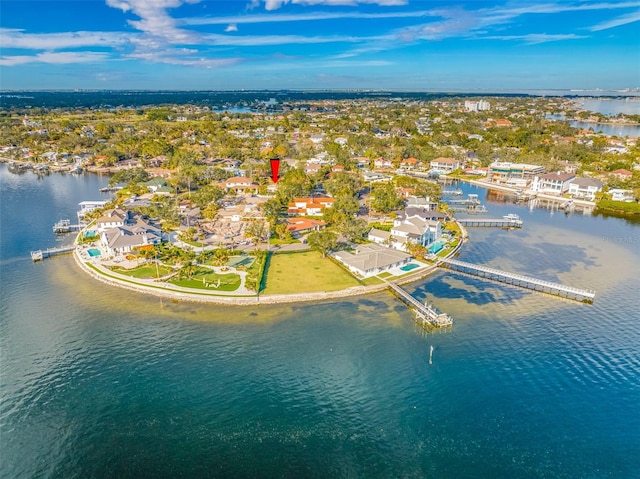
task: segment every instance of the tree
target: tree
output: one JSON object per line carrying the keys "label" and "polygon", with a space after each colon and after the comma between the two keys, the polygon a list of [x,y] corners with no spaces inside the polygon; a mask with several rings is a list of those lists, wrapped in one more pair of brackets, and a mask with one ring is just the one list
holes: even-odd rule
{"label": "tree", "polygon": [[337,244],[337,236],[335,233],[325,230],[316,232],[310,233],[307,238],[309,246],[313,249],[322,252],[323,259],[327,253],[336,248]]}
{"label": "tree", "polygon": [[366,220],[362,219],[356,219],[351,217],[342,222],[338,227],[338,230],[347,240],[352,242],[363,238],[370,228]]}
{"label": "tree", "polygon": [[197,266],[195,265],[191,262],[188,262],[183,264],[179,270],[178,274],[180,279],[181,279],[186,276],[189,279],[191,279],[193,275],[197,270]]}
{"label": "tree", "polygon": [[402,207],[403,205],[403,201],[396,191],[394,185],[389,182],[384,185],[376,186],[373,190],[372,194],[374,198],[372,204],[372,206],[376,211],[386,213],[394,211]]}

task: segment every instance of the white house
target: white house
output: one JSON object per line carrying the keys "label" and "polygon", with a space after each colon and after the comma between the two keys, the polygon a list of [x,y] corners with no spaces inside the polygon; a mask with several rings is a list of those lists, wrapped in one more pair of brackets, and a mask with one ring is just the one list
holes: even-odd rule
{"label": "white house", "polygon": [[537,175],[532,182],[531,189],[536,192],[560,195],[566,193],[569,189],[570,182],[575,178],[575,173],[558,172],[553,173],[549,173]]}
{"label": "white house", "polygon": [[152,244],[159,244],[162,239],[162,233],[160,228],[138,217],[130,220],[129,224],[111,228],[105,229],[101,232],[100,240],[101,244],[108,254],[113,256],[130,252],[135,248]]}
{"label": "white house", "polygon": [[603,183],[597,179],[586,177],[580,177],[574,179],[569,185],[568,193],[574,197],[592,200],[595,198],[596,193],[602,191]]}
{"label": "white house", "polygon": [[430,161],[430,168],[435,171],[438,171],[448,173],[455,171],[457,169],[462,167],[462,163],[460,161],[453,158],[448,158],[440,157]]}
{"label": "white house", "polygon": [[410,262],[411,255],[375,244],[369,244],[367,245],[359,245],[355,253],[356,254],[345,251],[341,251],[334,254],[335,258],[346,266],[351,271],[363,277],[371,277],[396,267],[399,267]]}
{"label": "white house", "polygon": [[610,189],[607,193],[611,195],[611,199],[614,201],[631,202],[635,200],[632,190],[624,189]]}
{"label": "white house", "polygon": [[117,208],[103,212],[103,215],[95,221],[95,227],[100,233],[108,229],[121,227],[132,222],[132,215],[130,211]]}

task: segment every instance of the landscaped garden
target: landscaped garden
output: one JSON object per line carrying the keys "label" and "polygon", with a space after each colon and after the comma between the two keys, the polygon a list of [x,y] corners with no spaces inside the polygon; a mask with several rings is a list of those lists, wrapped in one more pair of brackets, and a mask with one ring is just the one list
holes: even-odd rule
{"label": "landscaped garden", "polygon": [[229,292],[237,290],[241,283],[241,276],[235,273],[231,273],[219,274],[208,268],[196,268],[190,276],[177,277],[169,282],[175,285],[187,288],[199,289],[203,289],[211,291],[218,291]]}
{"label": "landscaped garden", "polygon": [[162,265],[158,265],[157,270],[155,264],[146,264],[133,268],[128,269],[120,266],[114,266],[110,268],[113,272],[129,276],[140,279],[145,279],[161,277],[170,273],[174,270]]}

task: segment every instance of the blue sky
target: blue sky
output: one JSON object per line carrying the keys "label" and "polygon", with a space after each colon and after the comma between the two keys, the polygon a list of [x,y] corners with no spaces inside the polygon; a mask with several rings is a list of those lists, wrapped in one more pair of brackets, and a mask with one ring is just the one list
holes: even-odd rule
{"label": "blue sky", "polygon": [[488,91],[546,89],[619,89],[640,87],[640,1],[577,1],[565,0],[515,1],[445,0],[438,1],[388,0],[247,0],[243,1],[171,0],[2,0],[0,7],[0,89],[268,89],[331,88]]}

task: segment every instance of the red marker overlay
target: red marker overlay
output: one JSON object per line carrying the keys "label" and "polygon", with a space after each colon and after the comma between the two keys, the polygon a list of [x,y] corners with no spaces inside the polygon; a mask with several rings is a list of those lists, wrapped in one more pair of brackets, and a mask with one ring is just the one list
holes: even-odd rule
{"label": "red marker overlay", "polygon": [[270,160],[271,172],[271,177],[275,184],[276,183],[277,183],[279,179],[279,175],[278,175],[280,164],[280,159],[276,158]]}

